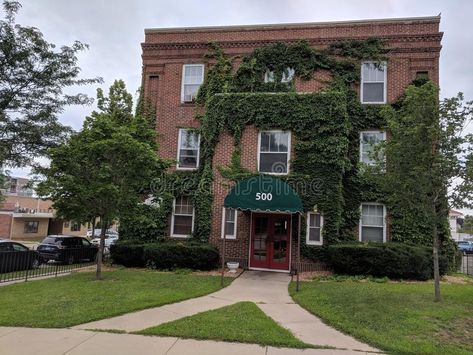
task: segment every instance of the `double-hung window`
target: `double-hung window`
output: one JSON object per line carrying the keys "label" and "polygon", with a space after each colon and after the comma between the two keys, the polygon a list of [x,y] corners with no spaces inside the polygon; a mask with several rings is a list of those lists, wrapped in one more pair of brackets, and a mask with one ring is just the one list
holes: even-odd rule
{"label": "double-hung window", "polygon": [[260,131],[259,144],[258,169],[260,172],[276,174],[287,174],[289,170],[290,148],[290,143],[291,137],[290,132],[286,131]]}
{"label": "double-hung window", "polygon": [[202,84],[204,80],[204,64],[187,64],[183,66],[181,97],[181,102],[193,102],[197,95],[199,88]]}
{"label": "double-hung window", "polygon": [[222,238],[224,237],[228,239],[236,239],[237,219],[237,212],[235,209],[229,208],[225,208],[223,209],[222,220]]}
{"label": "double-hung window", "polygon": [[360,241],[365,242],[371,241],[378,242],[386,242],[386,234],[385,217],[386,209],[384,205],[376,203],[362,203],[361,206],[361,210],[360,231],[359,235]]}
{"label": "double-hung window", "polygon": [[386,103],[386,84],[387,72],[386,63],[368,62],[363,62],[361,69],[361,103],[375,104]]}
{"label": "double-hung window", "polygon": [[180,169],[194,169],[198,168],[199,163],[199,159],[200,137],[196,132],[186,129],[179,129],[178,146],[178,163],[177,167]]}
{"label": "double-hung window", "polygon": [[[386,133],[383,131],[361,131],[360,134],[360,161],[368,165],[375,165],[377,160],[375,156],[375,149],[376,145],[382,142],[386,139]],[[382,162],[384,159],[384,155],[382,151],[378,151],[378,159]]]}
{"label": "double-hung window", "polygon": [[320,213],[312,212],[307,213],[307,220],[306,243],[308,245],[322,245],[323,243],[322,231],[323,223],[323,218]]}
{"label": "double-hung window", "polygon": [[173,208],[172,218],[171,235],[175,237],[190,237],[193,231],[194,217],[194,208],[192,202],[191,197],[182,195],[177,197],[174,199]]}

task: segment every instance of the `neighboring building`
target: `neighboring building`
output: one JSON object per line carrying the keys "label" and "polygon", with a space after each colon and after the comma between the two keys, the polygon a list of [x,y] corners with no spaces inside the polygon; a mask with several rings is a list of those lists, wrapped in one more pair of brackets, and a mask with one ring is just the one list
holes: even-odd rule
{"label": "neighboring building", "polygon": [[52,201],[41,199],[35,196],[34,190],[28,186],[29,180],[24,178],[11,177],[3,193],[6,197],[0,205],[0,239],[29,240],[40,240],[49,234],[61,234],[82,236],[86,234],[87,230],[86,226],[75,222],[64,221],[60,219],[56,219],[52,205]]}
{"label": "neighboring building", "polygon": [[464,216],[464,214],[458,211],[454,210],[450,210],[449,213],[449,224],[450,228],[451,236],[455,241],[472,240],[473,240],[473,235],[466,233],[462,233],[461,230],[462,225]]}
{"label": "neighboring building", "polygon": [[[377,38],[384,40],[390,49],[386,62],[378,67],[369,61],[362,63],[361,82],[355,87],[363,104],[391,103],[398,99],[412,80],[425,75],[439,85],[439,60],[442,34],[439,30],[440,17],[413,18],[319,23],[165,29],[146,29],[142,49],[144,95],[156,108],[156,129],[158,134],[159,154],[162,158],[177,160],[177,165],[170,171],[193,171],[200,167],[200,137],[188,130],[200,127],[195,115],[204,111],[193,102],[210,66],[204,58],[210,47],[208,43],[217,43],[228,55],[235,57],[234,70],[241,62],[241,57],[261,47],[279,42],[290,43],[305,40],[314,48],[323,48],[332,43],[343,40]],[[291,190],[284,196],[257,194],[253,202],[254,207],[239,205],[244,199],[236,194],[236,209],[226,208],[230,189],[219,171],[219,167],[231,164],[234,142],[233,137],[225,131],[220,136],[213,157],[213,197],[210,242],[222,250],[222,235],[226,236],[226,257],[251,268],[289,271],[296,255],[296,244],[291,236],[292,226],[297,225],[297,216],[292,211],[299,211],[298,202],[289,207],[289,201],[293,198]],[[270,174],[273,178],[268,182],[285,188],[278,176],[284,178],[291,170],[296,138],[288,131],[282,131],[277,127],[259,131],[253,126],[246,126],[241,137],[241,165],[250,171]],[[359,241],[390,241],[388,211],[384,205],[373,201],[364,201],[359,205],[361,217],[357,232]],[[169,222],[168,236],[175,238],[187,238],[194,232],[196,211],[191,196],[176,194]],[[304,245],[324,245],[324,212],[314,207],[303,209]],[[369,153],[376,143],[386,139],[386,133],[378,126],[359,132],[360,160],[366,164],[372,163]],[[309,80],[294,79],[295,90],[300,93],[317,91],[324,87],[323,81],[328,75],[323,72]],[[289,67],[280,82],[293,80],[294,72]],[[268,72],[260,79],[266,82],[274,81],[274,73]],[[288,206],[275,206],[278,198]]]}

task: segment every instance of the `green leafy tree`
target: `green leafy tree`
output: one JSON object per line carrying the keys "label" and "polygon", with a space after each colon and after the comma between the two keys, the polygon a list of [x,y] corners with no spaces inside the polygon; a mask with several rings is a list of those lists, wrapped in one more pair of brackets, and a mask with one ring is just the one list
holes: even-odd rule
{"label": "green leafy tree", "polygon": [[76,41],[70,46],[63,46],[59,48],[45,40],[42,33],[37,28],[24,26],[16,23],[15,18],[21,6],[17,1],[3,1],[3,18],[0,18],[0,166],[22,167],[30,164],[33,157],[43,153],[48,148],[56,145],[67,137],[70,132],[70,128],[63,126],[56,117],[63,111],[65,106],[74,104],[81,105],[90,104],[93,100],[83,94],[65,94],[64,90],[77,85],[83,85],[101,82],[101,78],[85,79],[78,78],[80,71],[78,64],[77,54],[87,49],[87,45]]}
{"label": "green leafy tree", "polygon": [[[377,177],[386,193],[389,205],[404,206],[405,219],[400,223],[413,223],[422,225],[433,247],[434,279],[435,287],[435,300],[440,301],[439,251],[441,247],[450,241],[447,225],[448,210],[452,207],[470,207],[472,203],[473,172],[472,165],[473,140],[471,135],[464,135],[464,126],[472,119],[473,108],[471,102],[464,103],[462,93],[453,98],[444,99],[439,103],[438,90],[432,82],[427,82],[410,85],[397,108],[387,107],[384,111],[390,136],[384,146],[387,161],[386,172],[378,172]],[[395,225],[393,234],[402,233],[402,227],[397,230]],[[393,239],[398,238],[394,234]]]}
{"label": "green leafy tree", "polygon": [[461,231],[462,233],[466,233],[473,234],[473,216],[469,215],[466,215],[464,218],[463,223],[461,227]]}
{"label": "green leafy tree", "polygon": [[98,94],[101,111],[95,112],[85,120],[82,130],[74,135],[65,143],[48,151],[48,156],[51,162],[48,168],[37,167],[37,171],[46,178],[39,184],[38,191],[42,196],[50,198],[53,202],[53,206],[61,217],[82,221],[89,221],[96,216],[102,221],[101,226],[100,244],[97,263],[97,279],[101,279],[101,265],[105,234],[109,222],[119,218],[120,214],[135,207],[142,199],[142,195],[148,191],[151,180],[160,175],[167,166],[156,154],[155,134],[144,118],[131,116],[132,104],[121,81],[116,81],[106,99],[100,90]]}

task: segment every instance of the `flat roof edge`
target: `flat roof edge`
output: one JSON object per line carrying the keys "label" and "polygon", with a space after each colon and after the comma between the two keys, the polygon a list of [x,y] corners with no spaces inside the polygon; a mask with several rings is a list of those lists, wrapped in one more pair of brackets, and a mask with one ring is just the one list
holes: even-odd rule
{"label": "flat roof edge", "polygon": [[440,22],[441,17],[440,14],[436,16],[415,17],[395,18],[372,19],[337,21],[317,22],[286,23],[272,24],[237,25],[219,26],[207,26],[185,27],[153,28],[145,28],[145,34],[151,33],[194,32],[214,32],[225,31],[248,30],[268,30],[292,28],[306,28],[342,25],[385,24],[396,23],[429,22]]}

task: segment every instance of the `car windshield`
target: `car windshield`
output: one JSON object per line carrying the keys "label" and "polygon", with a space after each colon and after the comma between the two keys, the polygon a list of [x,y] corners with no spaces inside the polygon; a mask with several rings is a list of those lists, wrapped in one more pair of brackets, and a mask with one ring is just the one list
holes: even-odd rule
{"label": "car windshield", "polygon": [[57,237],[47,237],[41,242],[44,244],[57,245],[61,245],[63,240],[63,238]]}

